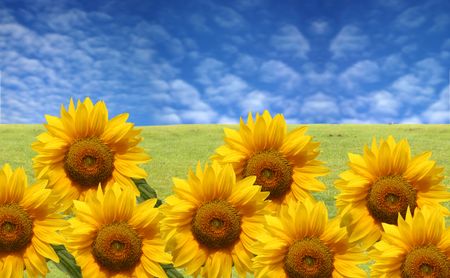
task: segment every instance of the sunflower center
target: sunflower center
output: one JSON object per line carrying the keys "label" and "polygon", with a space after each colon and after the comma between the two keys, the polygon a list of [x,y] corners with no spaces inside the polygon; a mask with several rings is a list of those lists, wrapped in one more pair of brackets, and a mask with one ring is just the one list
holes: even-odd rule
{"label": "sunflower center", "polygon": [[204,204],[198,209],[192,221],[192,232],[196,240],[207,247],[213,249],[220,249],[232,246],[239,238],[241,230],[241,220],[237,210],[224,200],[215,200]]}
{"label": "sunflower center", "polygon": [[412,212],[416,206],[416,192],[413,188],[403,177],[397,175],[389,176],[382,177],[375,182],[372,186],[367,197],[367,206],[370,213],[377,221],[392,224],[397,224],[398,213],[405,217],[408,206],[409,206]]}
{"label": "sunflower center", "polygon": [[33,223],[28,214],[19,206],[15,204],[9,204],[0,206],[0,252],[11,252],[20,250],[29,244],[31,240],[33,233]]}
{"label": "sunflower center", "polygon": [[427,245],[429,246],[424,246],[413,249],[406,257],[401,267],[402,277],[428,277],[441,278],[450,277],[450,262],[446,255],[441,252],[438,248],[432,245]]}
{"label": "sunflower center", "polygon": [[114,156],[110,148],[106,145],[97,137],[81,139],[73,143],[66,154],[64,160],[64,168],[67,175],[71,180],[82,186],[89,187],[97,187],[99,183],[103,183],[109,180],[112,175],[114,167]]}
{"label": "sunflower center", "polygon": [[262,186],[262,191],[270,191],[269,199],[275,199],[281,197],[288,191],[292,182],[292,175],[293,171],[288,161],[280,152],[272,150],[258,152],[248,160],[244,170],[244,177],[255,175],[257,177],[256,184]]}
{"label": "sunflower center", "polygon": [[94,166],[96,162],[96,158],[91,156],[87,156],[83,158],[83,164],[87,167],[92,167]]}
{"label": "sunflower center", "polygon": [[295,243],[290,246],[289,250],[284,262],[284,270],[289,278],[305,277],[306,278],[331,277],[333,270],[333,256],[330,250],[317,238],[305,238],[305,239],[296,241]]}
{"label": "sunflower center", "polygon": [[116,272],[126,271],[132,268],[139,262],[142,252],[142,241],[136,232],[127,223],[115,223],[104,226],[100,229],[92,245],[92,253],[97,262],[102,266],[109,270],[109,271]]}

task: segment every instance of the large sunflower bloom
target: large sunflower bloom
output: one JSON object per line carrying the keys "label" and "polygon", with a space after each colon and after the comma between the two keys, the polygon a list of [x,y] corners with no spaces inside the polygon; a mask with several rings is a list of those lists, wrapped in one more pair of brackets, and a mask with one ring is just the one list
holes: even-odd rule
{"label": "large sunflower bloom", "polygon": [[443,215],[436,212],[434,208],[426,206],[421,209],[415,209],[413,217],[408,210],[404,220],[399,214],[397,226],[389,224],[382,223],[384,230],[381,241],[375,243],[374,247],[369,253],[371,257],[375,262],[371,268],[371,277],[426,277],[445,278],[450,277],[450,228],[445,229],[445,221]]}
{"label": "large sunflower bloom", "polygon": [[328,222],[328,214],[325,205],[321,202],[315,202],[308,199],[303,202],[288,201],[286,206],[282,206],[278,216],[268,215],[266,217],[268,234],[260,236],[260,243],[255,247],[256,251],[254,261],[255,277],[304,277],[308,278],[319,277],[366,277],[365,272],[356,265],[368,262],[367,257],[362,249],[349,241],[346,229],[339,226],[341,220],[338,217]]}
{"label": "large sunflower bloom", "polygon": [[137,146],[142,139],[139,135],[140,131],[133,128],[134,124],[126,122],[129,114],[121,114],[108,121],[108,111],[103,101],[99,101],[94,106],[91,99],[87,98],[82,102],[78,101],[76,109],[71,98],[68,110],[61,106],[61,118],[46,115],[47,124],[45,125],[47,132],[40,134],[32,147],[38,154],[33,160],[33,165],[38,177],[48,178],[50,187],[70,200],[79,199],[83,200],[87,192],[96,190],[100,182],[103,188],[111,186],[114,182],[118,182],[121,186],[131,188],[137,196],[139,193],[131,178],[145,178],[147,173],[136,165],[150,160],[150,158],[143,149]]}
{"label": "large sunflower bloom", "polygon": [[157,199],[150,199],[136,206],[135,196],[130,189],[121,190],[119,185],[115,184],[104,192],[99,185],[97,192],[88,194],[84,202],[76,200],[74,202],[74,209],[75,217],[69,220],[71,227],[65,233],[67,240],[66,247],[74,256],[82,271],[83,277],[167,277],[160,264],[171,264],[171,256],[164,252],[166,242],[161,238],[159,226],[161,215],[158,208],[154,208]]}
{"label": "large sunflower bloom", "polygon": [[48,271],[46,260],[48,258],[59,264],[59,258],[51,246],[51,244],[64,244],[64,239],[58,232],[66,228],[67,223],[59,213],[62,208],[56,205],[57,196],[53,195],[50,189],[46,189],[46,181],[41,181],[29,187],[28,188],[26,175],[22,167],[13,171],[9,165],[6,163],[0,171],[0,277],[23,277],[25,268],[30,277],[45,276]]}
{"label": "large sunflower bloom", "polygon": [[203,172],[199,163],[195,174],[190,170],[188,180],[173,178],[174,185],[173,190],[175,194],[168,197],[163,209],[164,214],[163,227],[169,241],[168,245],[172,252],[175,267],[186,268],[186,274],[213,278],[218,277],[230,278],[233,264],[241,277],[251,269],[252,247],[257,237],[264,233],[264,217],[266,204],[267,192],[261,192],[261,187],[254,185],[256,177],[252,176],[236,182],[235,174],[230,164],[223,167],[214,162],[212,167],[206,165]]}
{"label": "large sunflower bloom", "polygon": [[222,164],[231,163],[239,179],[253,175],[257,177],[256,184],[262,186],[263,191],[271,192],[269,197],[272,201],[271,208],[277,210],[280,204],[289,199],[302,200],[306,198],[311,198],[310,191],[322,191],[326,189],[325,184],[315,179],[328,173],[322,162],[315,160],[319,153],[318,149],[319,143],[312,142],[312,137],[305,135],[307,127],[302,126],[288,133],[286,123],[282,114],[277,114],[273,119],[267,110],[261,116],[257,113],[255,122],[250,112],[246,125],[241,118],[239,131],[225,128],[225,145],[219,147],[211,158]]}
{"label": "large sunflower bloom", "polygon": [[336,205],[344,215],[344,223],[352,233],[352,239],[361,241],[364,247],[369,247],[381,237],[382,223],[396,224],[399,212],[404,218],[408,206],[413,210],[417,207],[421,208],[425,205],[430,205],[443,212],[447,212],[446,208],[438,203],[450,200],[450,194],[442,184],[441,186],[443,168],[435,165],[435,161],[429,160],[432,152],[426,152],[411,159],[409,144],[405,138],[397,143],[390,135],[387,140],[381,139],[379,147],[374,138],[371,148],[365,146],[363,156],[349,153],[349,161],[350,170],[343,172],[335,183],[336,187],[342,192],[337,196]]}

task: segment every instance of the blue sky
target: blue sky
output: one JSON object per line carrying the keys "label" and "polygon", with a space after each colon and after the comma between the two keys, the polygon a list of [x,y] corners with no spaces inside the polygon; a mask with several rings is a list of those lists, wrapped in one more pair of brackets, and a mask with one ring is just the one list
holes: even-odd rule
{"label": "blue sky", "polygon": [[129,111],[130,120],[139,125],[156,125],[194,123],[234,123],[249,112],[260,112],[267,108],[272,113],[283,113],[289,123],[450,123],[449,77],[450,73],[450,2],[446,0],[422,1],[379,0],[369,1],[324,0],[320,1],[289,1],[251,0],[217,1],[198,0],[190,1],[101,1],[1,0],[0,9],[1,123],[44,123],[44,114],[59,115],[60,104],[67,105],[71,96],[76,99],[90,96],[94,101],[105,100],[111,116]]}

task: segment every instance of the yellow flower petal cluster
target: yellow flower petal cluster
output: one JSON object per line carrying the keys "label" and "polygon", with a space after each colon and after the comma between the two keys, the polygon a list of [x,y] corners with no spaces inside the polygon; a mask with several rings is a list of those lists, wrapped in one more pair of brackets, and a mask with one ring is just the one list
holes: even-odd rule
{"label": "yellow flower petal cluster", "polygon": [[415,209],[413,217],[409,209],[404,218],[399,215],[397,225],[383,223],[383,231],[381,241],[375,243],[374,247],[369,254],[375,261],[371,268],[371,277],[440,277],[438,278],[450,277],[450,228],[445,229],[445,221],[443,215],[435,210],[433,207],[425,206],[421,209]]}
{"label": "yellow flower petal cluster", "polygon": [[157,199],[151,199],[137,205],[134,193],[129,189],[121,190],[121,186],[115,184],[104,192],[99,185],[97,192],[88,194],[85,201],[74,201],[74,207],[75,217],[70,219],[70,229],[64,232],[67,239],[66,247],[74,256],[82,271],[83,277],[167,277],[160,264],[171,264],[171,255],[164,252],[166,243],[161,237],[159,225],[162,216],[158,208],[154,208]]}
{"label": "yellow flower petal cluster", "polygon": [[267,109],[262,115],[256,114],[255,121],[249,112],[246,125],[241,117],[239,131],[225,128],[225,144],[216,149],[212,159],[222,164],[231,163],[239,179],[249,176],[257,176],[256,184],[262,186],[263,190],[270,192],[271,208],[276,211],[280,205],[290,199],[301,200],[311,197],[310,192],[326,190],[325,185],[316,178],[327,174],[328,170],[316,159],[319,154],[318,148],[319,143],[312,141],[312,137],[305,134],[307,128],[302,126],[288,133],[284,116],[278,113],[273,119]]}
{"label": "yellow flower petal cluster", "polygon": [[367,249],[381,237],[382,223],[397,224],[398,212],[404,217],[409,206],[412,210],[428,205],[439,211],[447,213],[447,209],[438,203],[450,200],[450,194],[441,183],[443,179],[443,168],[436,166],[436,161],[430,160],[431,152],[426,152],[411,159],[410,147],[406,139],[401,140],[397,143],[393,137],[389,136],[386,140],[381,139],[379,145],[374,138],[371,147],[365,146],[363,155],[349,154],[349,163],[350,169],[342,173],[339,180],[334,183],[341,192],[336,198],[336,205],[344,215],[344,223],[348,225],[352,240],[359,240]]}
{"label": "yellow flower petal cluster", "polygon": [[366,277],[365,272],[357,266],[367,262],[367,257],[361,248],[349,241],[346,229],[340,226],[340,217],[328,222],[328,214],[324,203],[312,201],[308,199],[303,202],[290,201],[281,208],[280,214],[276,216],[270,215],[266,216],[268,234],[260,235],[260,244],[256,246],[254,262],[255,277],[359,277]]}
{"label": "yellow flower petal cluster", "polygon": [[253,247],[256,239],[264,233],[264,215],[269,211],[265,210],[268,192],[261,192],[261,187],[253,185],[256,178],[252,176],[236,181],[235,173],[231,165],[221,166],[215,162],[211,167],[207,163],[203,171],[199,163],[195,172],[189,171],[188,180],[174,178],[173,195],[167,197],[163,210],[165,217],[162,223],[164,231],[167,235],[169,248],[172,252],[175,267],[185,268],[186,274],[205,277],[230,277],[233,265],[241,277],[251,270]]}
{"label": "yellow flower petal cluster", "polygon": [[86,98],[83,102],[78,101],[76,108],[72,99],[67,110],[61,105],[61,117],[46,115],[47,124],[45,124],[47,131],[37,136],[37,142],[33,143],[32,147],[38,154],[33,160],[33,166],[39,178],[43,177],[49,179],[49,186],[69,199],[84,199],[86,193],[96,190],[99,184],[104,188],[108,188],[115,182],[134,191],[137,196],[139,193],[131,178],[144,178],[148,175],[138,164],[149,161],[150,157],[146,154],[143,149],[137,146],[142,139],[139,135],[141,130],[134,129],[134,124],[127,122],[128,114],[120,114],[109,121],[108,116],[108,111],[103,101],[99,101],[94,105],[90,99]]}
{"label": "yellow flower petal cluster", "polygon": [[64,239],[59,232],[65,229],[68,224],[62,217],[60,213],[62,209],[56,202],[58,198],[50,189],[46,189],[46,181],[40,181],[29,187],[28,188],[27,178],[23,168],[13,170],[9,164],[5,164],[0,171],[0,277],[23,277],[24,273],[24,267],[30,277],[45,276],[48,271],[46,259],[50,259],[59,264],[59,258],[51,246],[51,244],[59,245],[64,243]]}

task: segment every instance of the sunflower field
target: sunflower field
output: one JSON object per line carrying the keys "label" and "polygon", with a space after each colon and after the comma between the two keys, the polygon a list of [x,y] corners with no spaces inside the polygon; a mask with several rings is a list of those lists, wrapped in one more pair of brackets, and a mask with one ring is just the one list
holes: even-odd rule
{"label": "sunflower field", "polygon": [[312,277],[450,277],[450,229],[448,225],[450,193],[448,189],[450,169],[450,133],[447,125],[287,125],[282,114],[271,115],[269,111],[240,118],[240,125],[199,125],[136,127],[128,119],[128,114],[110,115],[104,101],[94,103],[88,98],[63,104],[59,115],[46,115],[44,125],[0,125],[0,277]]}

